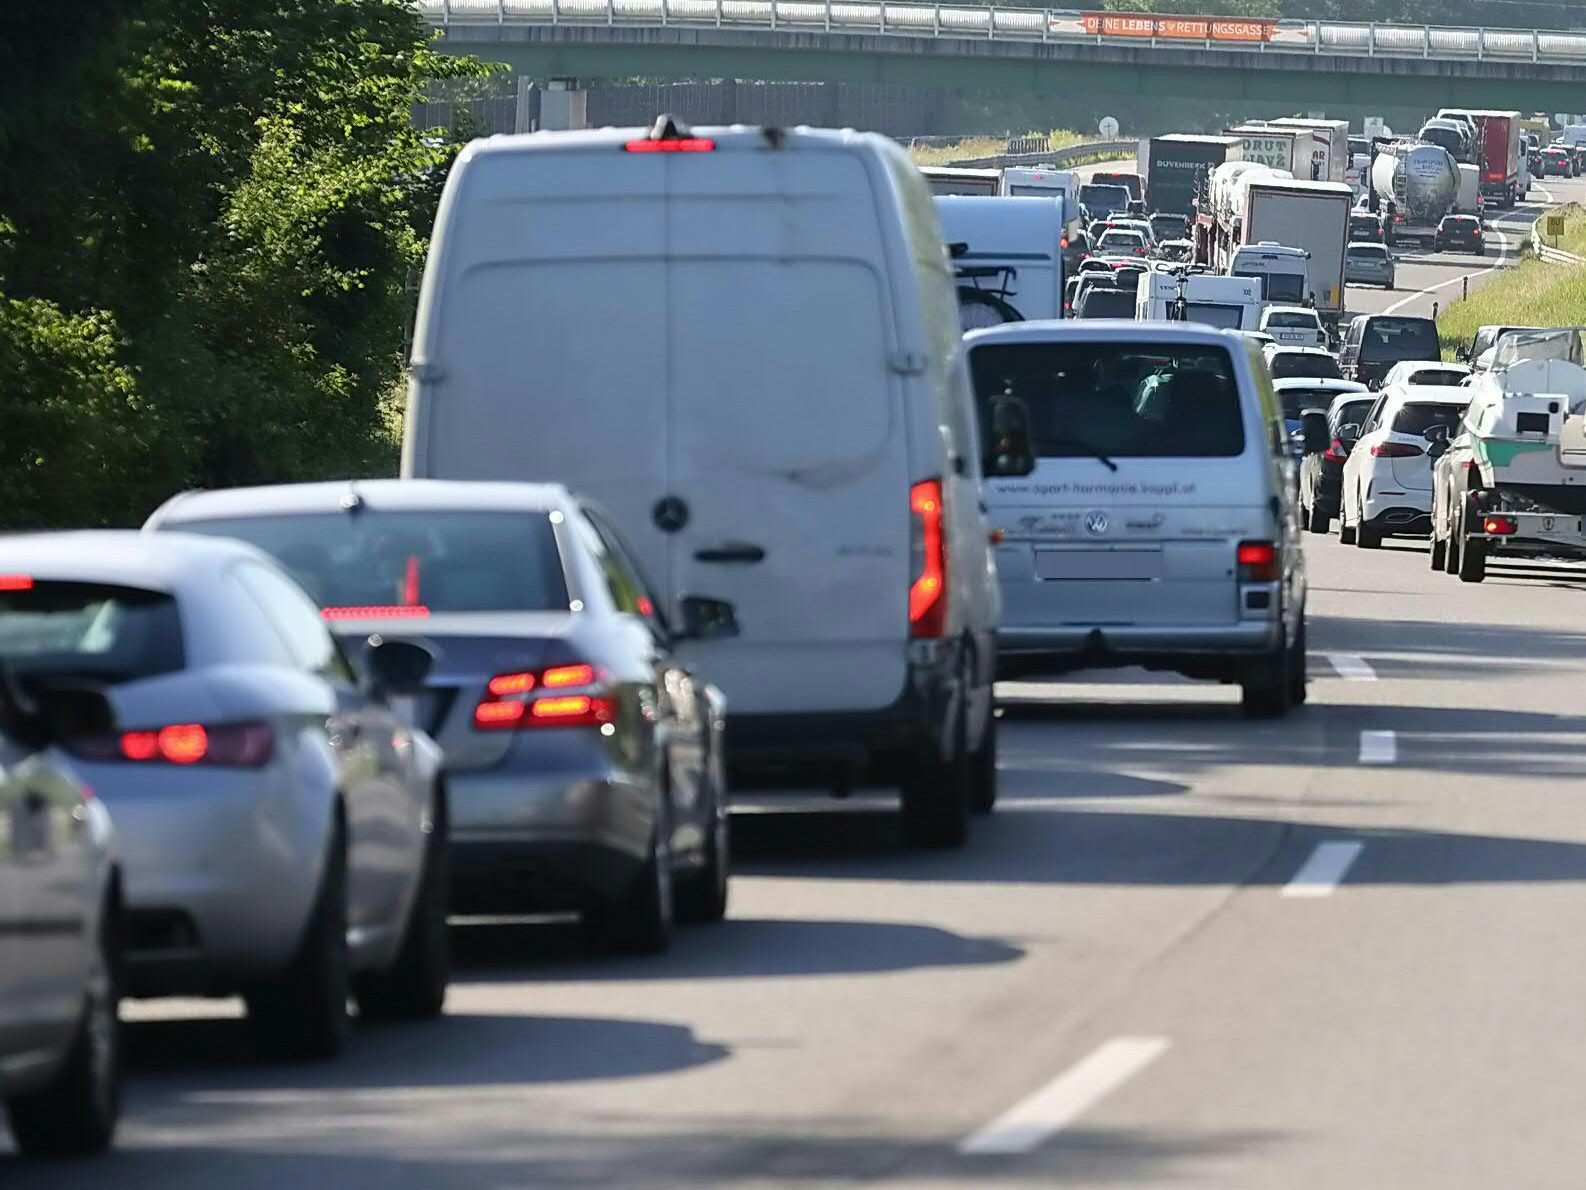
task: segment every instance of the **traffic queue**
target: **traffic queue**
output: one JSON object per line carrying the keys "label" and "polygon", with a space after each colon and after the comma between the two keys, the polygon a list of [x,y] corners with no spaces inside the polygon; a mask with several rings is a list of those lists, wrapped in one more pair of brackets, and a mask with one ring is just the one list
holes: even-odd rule
{"label": "traffic queue", "polygon": [[[419,298],[399,476],[173,495],[137,530],[20,534],[0,540],[0,1086],[16,1144],[27,1154],[90,1153],[109,1145],[117,1122],[121,997],[240,996],[262,1053],[326,1060],[346,1047],[352,1021],[427,1020],[443,1013],[450,972],[448,916],[576,914],[598,948],[655,954],[681,921],[718,922],[729,910],[731,791],[896,789],[900,837],[913,848],[961,848],[998,799],[996,680],[1136,665],[1237,687],[1249,717],[1280,718],[1307,700],[1305,531],[1337,521],[1357,546],[1433,527],[1429,500],[1385,501],[1377,477],[1421,491],[1399,468],[1468,457],[1450,536],[1464,567],[1513,541],[1491,449],[1453,447],[1459,402],[1426,320],[1364,314],[1346,325],[1338,358],[1312,249],[1204,233],[1204,212],[1140,216],[1148,180],[1128,173],[1076,188],[1090,228],[1070,229],[1062,198],[1007,194],[1005,225],[931,187],[892,140],[853,131],[688,128],[664,116],[652,128],[489,138],[466,147],[450,173]],[[1471,361],[1497,378],[1525,366],[1586,399],[1578,347],[1505,329]],[[1578,433],[1577,410],[1515,405],[1495,378],[1482,434]],[[1333,205],[1345,182],[1248,178],[1242,219],[1267,219],[1269,195]],[[1061,222],[1045,256],[1013,264],[993,237],[1019,225],[1020,205]],[[1230,252],[1220,273],[1161,268],[1164,244]],[[1100,318],[1102,278],[1138,273],[1125,321]],[[1064,320],[1064,252],[1095,236],[1077,284]]]}

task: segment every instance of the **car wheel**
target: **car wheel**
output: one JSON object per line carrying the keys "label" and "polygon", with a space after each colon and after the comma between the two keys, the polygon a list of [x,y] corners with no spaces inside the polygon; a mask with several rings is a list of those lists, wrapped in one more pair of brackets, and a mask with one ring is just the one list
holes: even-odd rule
{"label": "car wheel", "polygon": [[1272,719],[1282,717],[1291,705],[1292,693],[1290,669],[1291,647],[1281,643],[1277,648],[1254,665],[1241,683],[1241,710],[1248,719]]}
{"label": "car wheel", "polygon": [[729,898],[730,870],[730,831],[725,780],[719,770],[720,766],[712,761],[710,778],[711,790],[711,818],[705,846],[705,861],[703,866],[678,883],[676,891],[676,911],[679,919],[697,923],[718,922],[726,916]]}
{"label": "car wheel", "polygon": [[1487,545],[1485,541],[1468,537],[1466,531],[1471,497],[1467,495],[1466,499],[1467,503],[1466,508],[1462,510],[1460,522],[1460,542],[1459,555],[1454,570],[1462,582],[1479,583],[1485,579]]}
{"label": "car wheel", "polygon": [[905,841],[911,847],[944,849],[962,847],[967,841],[970,822],[971,788],[971,762],[967,747],[967,700],[961,697],[951,729],[954,739],[953,756],[945,759],[933,740],[928,740],[906,760],[900,791],[902,828]]}
{"label": "car wheel", "polygon": [[106,1151],[113,1140],[120,1112],[121,1072],[121,1042],[118,1015],[119,920],[113,903],[105,908],[98,944],[87,982],[82,1013],[65,1062],[47,1085],[11,1100],[7,1106],[12,1135],[22,1155],[57,1157],[88,1156]]}
{"label": "car wheel", "polygon": [[658,804],[657,821],[647,858],[627,892],[615,902],[598,906],[586,915],[586,927],[593,929],[597,941],[605,947],[629,954],[660,954],[670,946],[674,923],[674,898],[672,860],[669,844],[670,831],[667,796],[663,790]]}
{"label": "car wheel", "polygon": [[354,995],[362,1017],[375,1020],[408,1020],[431,1019],[442,1013],[450,976],[451,959],[447,901],[450,887],[449,828],[444,790],[435,790],[436,816],[426,840],[424,866],[398,957],[388,970],[363,974],[354,979]]}
{"label": "car wheel", "polygon": [[1344,545],[1354,544],[1356,537],[1356,530],[1349,524],[1347,502],[1341,501],[1339,517],[1339,535],[1340,543]]}
{"label": "car wheel", "polygon": [[1302,608],[1296,631],[1295,638],[1291,646],[1288,664],[1289,690],[1289,702],[1295,706],[1303,705],[1308,700],[1308,661],[1305,614]]}
{"label": "car wheel", "polygon": [[993,811],[997,797],[997,745],[998,723],[994,709],[988,716],[980,747],[977,751],[971,754],[971,808],[974,814],[987,815]]}
{"label": "car wheel", "polygon": [[343,829],[338,821],[329,844],[321,886],[295,958],[285,972],[248,990],[245,995],[250,1026],[261,1049],[299,1059],[322,1060],[337,1056],[345,1047],[350,1027],[348,1000],[351,990],[350,963],[347,940],[347,846]]}
{"label": "car wheel", "polygon": [[1383,534],[1378,530],[1362,521],[1356,526],[1356,548],[1372,550],[1380,548],[1383,540]]}
{"label": "car wheel", "polygon": [[1430,546],[1430,568],[1434,571],[1441,571],[1446,564],[1447,546],[1445,539],[1438,537],[1434,531]]}
{"label": "car wheel", "polygon": [[1327,534],[1331,526],[1331,517],[1321,510],[1313,506],[1305,510],[1305,521],[1307,530],[1314,534]]}

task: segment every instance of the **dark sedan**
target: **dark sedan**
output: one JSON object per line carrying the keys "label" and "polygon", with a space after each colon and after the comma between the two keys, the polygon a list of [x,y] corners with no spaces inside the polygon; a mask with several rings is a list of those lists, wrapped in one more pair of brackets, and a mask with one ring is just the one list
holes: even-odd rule
{"label": "dark sedan", "polygon": [[1435,250],[1465,249],[1478,254],[1485,254],[1485,240],[1481,219],[1472,215],[1448,215],[1440,221],[1435,238]]}
{"label": "dark sedan", "polygon": [[1332,521],[1338,514],[1344,463],[1359,434],[1359,429],[1377,398],[1375,394],[1354,395],[1345,393],[1334,397],[1328,411],[1329,444],[1325,452],[1308,454],[1303,459],[1299,475],[1301,515],[1306,529],[1314,533],[1326,534]]}

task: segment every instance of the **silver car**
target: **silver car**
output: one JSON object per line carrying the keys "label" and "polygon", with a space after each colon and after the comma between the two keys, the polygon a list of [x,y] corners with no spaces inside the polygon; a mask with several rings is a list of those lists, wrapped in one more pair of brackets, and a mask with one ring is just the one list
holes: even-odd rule
{"label": "silver car", "polygon": [[636,951],[659,951],[669,940],[674,915],[711,921],[725,914],[728,877],[727,803],[722,747],[723,699],[672,659],[675,641],[735,632],[730,608],[707,600],[685,599],[676,631],[607,517],[558,485],[407,480],[289,486],[185,494],[156,511],[148,527],[240,537],[274,554],[322,604],[325,615],[349,643],[375,634],[416,638],[439,654],[439,665],[416,710],[444,749],[452,808],[455,908],[468,916],[578,909],[600,941]]}
{"label": "silver car", "polygon": [[431,658],[413,644],[389,643],[367,652],[368,678],[360,679],[307,596],[266,555],[244,544],[191,535],[87,532],[0,538],[0,571],[30,576],[36,598],[30,611],[0,619],[0,654],[27,649],[80,678],[107,685],[119,729],[70,739],[78,770],[115,818],[124,870],[126,991],[133,996],[242,993],[260,1038],[272,1051],[319,1058],[339,1051],[347,1035],[349,994],[366,1017],[426,1017],[441,1011],[449,972],[445,915],[446,848],[439,748],[392,713],[390,697],[421,685]]}
{"label": "silver car", "polygon": [[[35,629],[48,626],[52,593],[23,574],[0,574],[0,633],[5,655],[19,653],[17,670],[0,669],[0,1099],[7,1107],[13,1138],[24,1155],[88,1155],[111,1144],[120,1108],[115,945],[119,923],[119,880],[108,813],[64,757],[59,745],[76,735],[107,730],[111,721],[106,701],[93,690],[61,686],[55,668],[63,659]],[[18,648],[18,629],[29,641]]]}
{"label": "silver car", "polygon": [[1394,258],[1388,248],[1383,244],[1358,241],[1347,244],[1345,259],[1345,284],[1380,285],[1388,289],[1394,288],[1396,281]]}

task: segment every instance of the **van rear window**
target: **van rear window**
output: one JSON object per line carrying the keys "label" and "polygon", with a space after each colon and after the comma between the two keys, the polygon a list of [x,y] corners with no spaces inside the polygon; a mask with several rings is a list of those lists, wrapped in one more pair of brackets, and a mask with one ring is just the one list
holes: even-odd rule
{"label": "van rear window", "polygon": [[1230,357],[1224,348],[1136,342],[1041,342],[979,345],[972,350],[971,365],[983,435],[990,438],[989,402],[1004,394],[1019,398],[1027,409],[1037,452],[1041,458],[1088,458],[1098,454],[1113,458],[1230,457],[1243,453],[1245,440],[1238,384]]}

